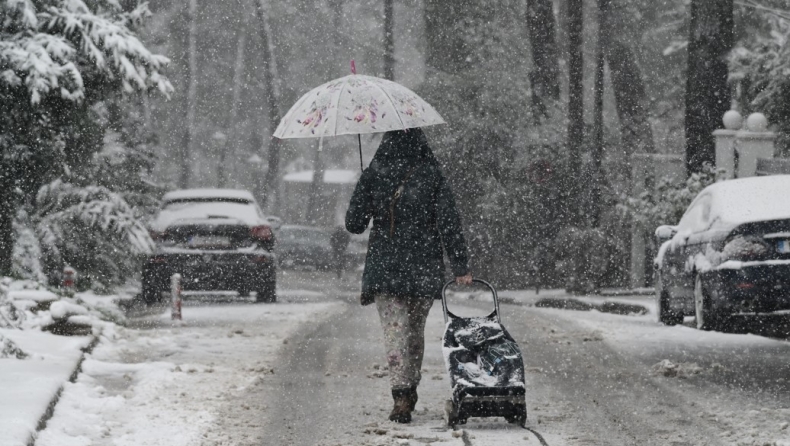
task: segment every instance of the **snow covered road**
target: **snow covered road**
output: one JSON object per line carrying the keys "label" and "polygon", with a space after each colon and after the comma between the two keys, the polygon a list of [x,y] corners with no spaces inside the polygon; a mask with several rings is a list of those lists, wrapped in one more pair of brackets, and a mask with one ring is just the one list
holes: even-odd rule
{"label": "snow covered road", "polygon": [[[121,328],[100,344],[88,360],[76,384],[68,384],[54,416],[36,445],[304,445],[315,446],[410,445],[539,445],[536,437],[499,419],[472,420],[458,432],[443,427],[443,403],[451,391],[439,348],[443,325],[439,304],[432,309],[426,329],[426,356],[414,423],[404,426],[385,421],[392,406],[376,309],[357,305],[353,281],[339,282],[324,274],[286,273],[281,302],[273,305],[212,302],[184,307],[185,326],[172,326],[166,314],[141,318],[131,327]],[[752,335],[701,332],[686,326],[664,327],[654,321],[654,315],[630,316],[504,304],[502,319],[524,352],[527,373],[529,424],[544,436],[549,445],[703,445],[790,446],[790,342]],[[484,313],[490,303],[459,299],[452,308],[459,314]]]}

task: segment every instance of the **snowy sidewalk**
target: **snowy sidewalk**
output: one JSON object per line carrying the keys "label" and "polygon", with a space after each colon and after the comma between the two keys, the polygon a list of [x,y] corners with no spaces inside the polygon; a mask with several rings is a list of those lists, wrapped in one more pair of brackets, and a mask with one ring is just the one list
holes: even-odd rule
{"label": "snowy sidewalk", "polygon": [[[331,316],[342,303],[282,303],[267,305],[239,302],[204,305],[192,301],[183,307],[184,323],[172,323],[169,313],[137,319],[128,327],[117,327],[114,333],[104,337],[93,353],[88,356],[75,383],[67,383],[54,415],[37,439],[36,446],[58,446],[74,444],[155,445],[179,446],[207,444],[216,445],[261,444],[260,438],[255,438],[255,421],[240,423],[233,413],[240,411],[259,416],[267,410],[262,401],[254,406],[239,403],[239,397],[279,373],[274,357],[290,336],[304,324],[317,322]],[[218,422],[229,419],[238,421],[229,429],[217,429]]]}
{"label": "snowy sidewalk", "polygon": [[39,423],[57,397],[63,386],[77,369],[84,350],[90,345],[94,338],[90,336],[70,337],[58,336],[47,332],[9,329],[0,329],[0,335],[10,340],[29,356],[26,360],[8,359],[0,359],[0,427],[0,444],[7,446],[26,446],[32,441]]}

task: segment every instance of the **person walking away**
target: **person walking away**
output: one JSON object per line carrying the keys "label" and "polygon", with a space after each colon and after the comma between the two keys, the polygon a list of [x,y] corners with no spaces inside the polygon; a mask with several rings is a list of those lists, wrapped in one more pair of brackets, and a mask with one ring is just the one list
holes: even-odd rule
{"label": "person walking away", "polygon": [[331,235],[330,239],[330,243],[333,256],[333,264],[335,268],[338,280],[342,278],[343,272],[345,265],[345,256],[348,245],[350,241],[350,235],[343,226],[337,226]]}
{"label": "person walking away", "polygon": [[346,216],[346,230],[356,234],[364,232],[372,219],[372,226],[362,282],[361,304],[366,305],[375,302],[383,329],[394,407],[388,419],[401,423],[409,423],[418,398],[417,391],[423,359],[425,322],[434,299],[440,298],[445,272],[443,248],[447,255],[453,275],[459,284],[471,284],[472,278],[468,266],[467,246],[463,235],[460,217],[451,191],[421,129],[416,129],[386,132],[369,167],[364,170],[355,188]]}

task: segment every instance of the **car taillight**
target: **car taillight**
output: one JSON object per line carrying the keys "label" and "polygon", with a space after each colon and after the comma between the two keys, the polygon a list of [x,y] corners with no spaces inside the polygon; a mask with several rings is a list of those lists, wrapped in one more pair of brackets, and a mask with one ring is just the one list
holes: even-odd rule
{"label": "car taillight", "polygon": [[256,226],[251,228],[251,233],[253,238],[260,241],[270,241],[272,238],[272,231],[270,226],[265,225]]}
{"label": "car taillight", "polygon": [[155,256],[149,258],[149,263],[166,263],[167,260],[166,257],[162,256]]}

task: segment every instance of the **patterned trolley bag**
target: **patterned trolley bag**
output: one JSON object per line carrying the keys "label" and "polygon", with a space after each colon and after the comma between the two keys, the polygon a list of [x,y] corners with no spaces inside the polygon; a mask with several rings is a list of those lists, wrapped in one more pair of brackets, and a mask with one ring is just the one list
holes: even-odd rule
{"label": "patterned trolley bag", "polygon": [[489,316],[466,318],[457,316],[449,311],[447,305],[447,290],[452,281],[445,284],[442,291],[442,303],[446,327],[443,339],[443,355],[452,385],[452,398],[445,402],[445,420],[450,427],[465,423],[469,417],[503,417],[509,422],[525,426],[527,415],[525,396],[524,368],[522,354],[516,342],[501,323],[497,292],[491,284],[475,278],[473,282],[481,284],[489,288],[493,295],[494,311]]}

